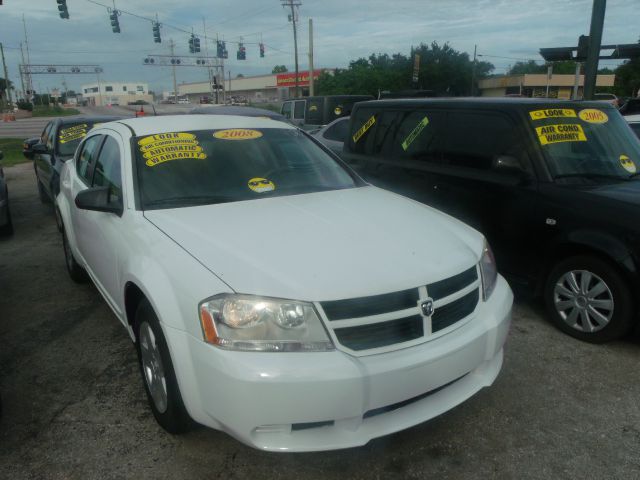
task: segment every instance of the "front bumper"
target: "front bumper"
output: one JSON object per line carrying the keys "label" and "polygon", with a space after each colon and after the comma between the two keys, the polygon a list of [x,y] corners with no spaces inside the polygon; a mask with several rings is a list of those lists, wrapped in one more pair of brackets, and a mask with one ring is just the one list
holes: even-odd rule
{"label": "front bumper", "polygon": [[419,345],[383,354],[355,357],[340,351],[317,353],[259,353],[226,351],[212,346],[181,331],[164,327],[185,406],[196,422],[227,432],[241,441],[256,448],[273,451],[311,451],[337,449],[363,445],[372,439],[414,426],[441,414],[466,400],[482,388],[491,385],[501,369],[504,345],[510,324],[513,295],[505,280],[500,276],[496,288],[488,302],[481,304],[472,320],[446,335]]}

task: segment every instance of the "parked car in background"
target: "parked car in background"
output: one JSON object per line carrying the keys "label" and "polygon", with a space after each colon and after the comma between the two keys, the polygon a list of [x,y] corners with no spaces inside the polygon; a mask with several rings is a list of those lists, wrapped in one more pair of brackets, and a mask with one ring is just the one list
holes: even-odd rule
{"label": "parked car in background", "polygon": [[625,116],[631,115],[635,115],[640,114],[640,98],[629,98],[619,109],[620,113]]}
{"label": "parked car in background", "polygon": [[609,103],[613,106],[617,108],[621,107],[620,106],[620,102],[618,98],[615,94],[609,93],[595,93],[594,96],[594,100],[597,101],[604,101]]}
{"label": "parked car in background", "polygon": [[52,202],[59,192],[60,172],[65,161],[74,156],[76,148],[89,131],[97,124],[108,122],[120,118],[113,116],[94,116],[90,117],[57,118],[49,122],[45,128],[39,142],[32,147],[35,172],[40,200],[44,203]]}
{"label": "parked car in background", "polygon": [[533,99],[471,99],[393,100],[357,103],[351,117],[349,138],[342,157],[372,183],[433,206],[462,220],[485,234],[495,249],[499,270],[523,290],[543,296],[551,319],[564,332],[585,341],[602,342],[622,336],[637,323],[640,294],[640,184],[640,144],[613,106],[598,102],[570,102]]}
{"label": "parked car in background", "polygon": [[262,117],[185,115],[134,119],[108,123],[91,131],[79,147],[74,160],[65,164],[57,204],[63,220],[63,246],[68,270],[73,280],[91,279],[135,342],[150,408],[160,425],[173,434],[186,430],[191,420],[226,432],[257,449],[276,451],[310,451],[351,447],[422,422],[454,407],[494,381],[501,368],[513,297],[507,282],[497,274],[492,253],[481,234],[436,210],[369,185],[294,126]]}
{"label": "parked car in background", "polygon": [[311,135],[336,154],[340,156],[342,154],[343,146],[349,132],[349,117],[343,117],[333,121],[329,124],[316,130],[309,132]]}
{"label": "parked car in background", "polygon": [[211,104],[212,102],[212,101],[211,97],[207,96],[201,96],[199,100],[199,103],[202,104]]}
{"label": "parked car in background", "polygon": [[244,106],[220,105],[209,105],[211,106],[197,107],[189,111],[190,114],[222,115],[230,115],[252,117],[261,117],[291,123],[285,117],[278,113],[270,110],[252,107]]}
{"label": "parked car in background", "polygon": [[321,127],[330,123],[337,118],[349,116],[354,104],[361,101],[372,100],[374,97],[370,95],[330,95],[328,96],[317,96],[285,101],[281,107],[281,113],[294,124],[306,130],[312,130]]}
{"label": "parked car in background", "polygon": [[625,119],[628,123],[634,133],[640,138],[640,115],[629,115],[624,117]]}
{"label": "parked car in background", "polygon": [[7,236],[13,234],[13,226],[10,212],[8,190],[7,184],[1,162],[5,156],[0,150],[0,236]]}

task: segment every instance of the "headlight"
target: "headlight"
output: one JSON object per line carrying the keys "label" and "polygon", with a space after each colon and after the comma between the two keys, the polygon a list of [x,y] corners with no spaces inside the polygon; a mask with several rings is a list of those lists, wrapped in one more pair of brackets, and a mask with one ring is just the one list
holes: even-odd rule
{"label": "headlight", "polygon": [[497,279],[497,271],[495,258],[489,244],[485,241],[482,256],[480,263],[480,267],[482,279],[483,293],[483,297],[484,301],[487,301],[491,295],[495,287]]}
{"label": "headlight", "polygon": [[208,343],[230,350],[272,352],[328,351],[335,349],[312,304],[298,301],[276,299],[246,295],[224,294],[204,301],[200,304],[199,313],[204,339]]}

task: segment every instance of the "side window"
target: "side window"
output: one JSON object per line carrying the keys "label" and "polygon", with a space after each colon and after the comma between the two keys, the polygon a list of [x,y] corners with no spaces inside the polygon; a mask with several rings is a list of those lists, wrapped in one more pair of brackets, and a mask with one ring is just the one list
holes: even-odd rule
{"label": "side window", "polygon": [[87,139],[84,143],[81,151],[77,159],[76,168],[78,176],[84,180],[87,184],[91,184],[90,172],[91,172],[90,166],[95,159],[96,156],[103,137],[102,135],[96,135]]}
{"label": "side window", "polygon": [[391,156],[414,160],[430,162],[440,162],[442,158],[442,146],[444,135],[443,127],[444,115],[440,112],[425,110],[401,112],[395,123],[396,127],[393,136],[393,142],[391,152]]}
{"label": "side window", "polygon": [[348,133],[349,119],[345,118],[335,122],[335,123],[324,132],[323,137],[327,139],[340,142],[344,142],[347,137]]}
{"label": "side window", "polygon": [[373,155],[373,142],[375,138],[375,133],[380,116],[379,112],[371,108],[360,108],[352,116],[351,127],[347,139],[348,151],[358,154]]}
{"label": "side window", "polygon": [[46,145],[48,142],[48,140],[51,135],[51,131],[53,126],[53,122],[47,124],[42,134],[39,142]]}
{"label": "side window", "polygon": [[282,112],[283,116],[288,119],[291,119],[292,102],[284,102],[282,108]]}
{"label": "side window", "polygon": [[490,170],[494,167],[494,163],[499,156],[510,156],[515,158],[524,170],[531,171],[530,163],[524,138],[519,133],[516,122],[506,116],[491,112],[451,112],[448,117],[448,126],[447,131],[450,133],[444,154],[444,162],[452,166],[470,168],[482,170]]}
{"label": "side window", "polygon": [[294,119],[304,119],[305,110],[306,106],[306,101],[297,101],[295,102],[294,113]]}
{"label": "side window", "polygon": [[634,133],[640,138],[640,123],[631,123],[630,126]]}
{"label": "side window", "polygon": [[57,129],[55,124],[52,124],[51,127],[48,132],[46,142],[47,149],[50,151],[53,151],[56,134]]}
{"label": "side window", "polygon": [[122,199],[122,190],[121,167],[122,161],[120,148],[117,141],[112,136],[106,136],[104,144],[96,161],[93,178],[93,186],[106,186],[110,187],[110,197]]}
{"label": "side window", "polygon": [[311,124],[320,125],[323,123],[323,99],[314,99],[312,100],[307,100],[306,103],[307,108],[306,117],[307,123]]}

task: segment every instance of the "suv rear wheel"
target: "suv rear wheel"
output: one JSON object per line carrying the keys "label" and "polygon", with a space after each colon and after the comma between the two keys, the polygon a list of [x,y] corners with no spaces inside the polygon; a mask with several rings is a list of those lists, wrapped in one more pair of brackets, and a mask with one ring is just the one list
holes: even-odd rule
{"label": "suv rear wheel", "polygon": [[632,326],[634,317],[634,305],[629,287],[617,269],[607,262],[595,256],[574,256],[561,261],[553,268],[547,280],[544,296],[549,315],[560,330],[578,339],[593,343],[603,343],[620,337],[628,333]]}

